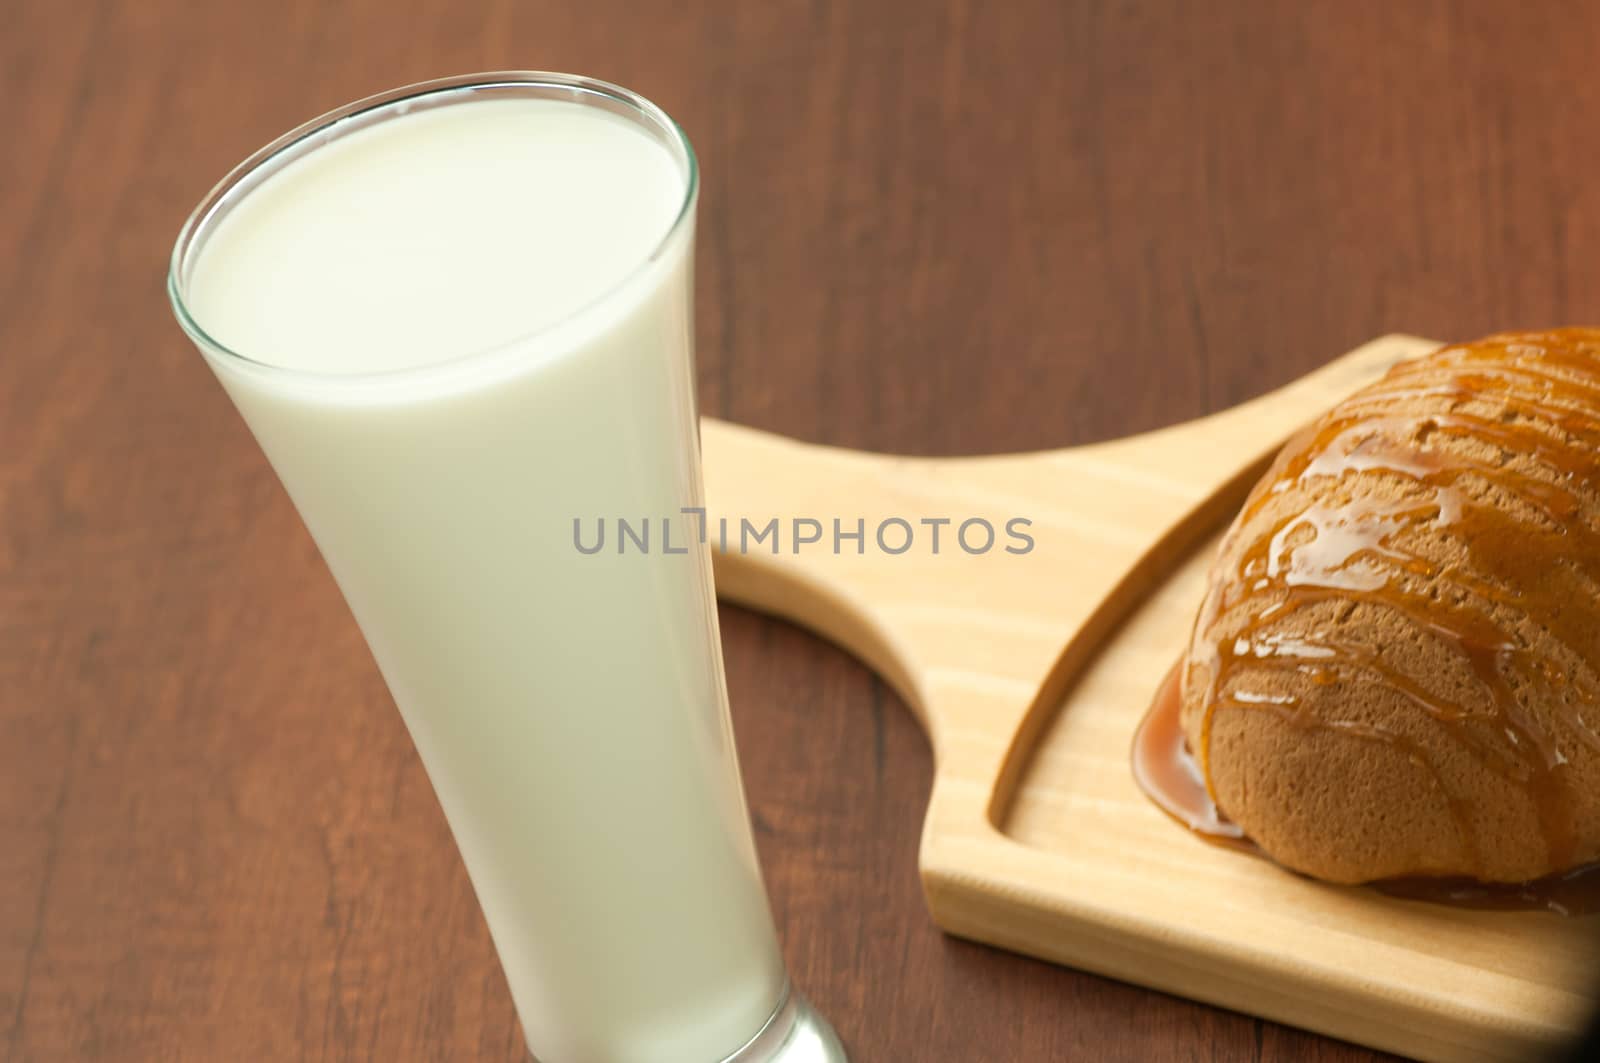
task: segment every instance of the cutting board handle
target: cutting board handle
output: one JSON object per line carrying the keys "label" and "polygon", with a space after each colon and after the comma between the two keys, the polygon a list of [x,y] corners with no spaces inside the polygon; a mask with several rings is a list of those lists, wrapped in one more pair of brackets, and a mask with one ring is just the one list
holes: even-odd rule
{"label": "cutting board handle", "polygon": [[[923,710],[917,685],[907,666],[906,652],[877,611],[869,591],[851,581],[849,559],[833,553],[833,519],[841,521],[841,531],[848,532],[875,507],[861,502],[901,459],[807,443],[706,417],[700,425],[707,491],[707,525],[713,546],[718,597],[790,620],[817,633],[851,652],[886,680],[920,717]],[[816,520],[827,542],[795,544],[795,520]],[[751,542],[776,518],[781,536],[770,549],[764,540]]]}

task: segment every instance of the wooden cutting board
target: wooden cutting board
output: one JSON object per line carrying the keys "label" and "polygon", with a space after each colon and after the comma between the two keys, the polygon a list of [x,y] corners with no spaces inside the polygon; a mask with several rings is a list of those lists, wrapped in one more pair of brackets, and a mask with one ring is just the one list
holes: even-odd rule
{"label": "wooden cutting board", "polygon": [[[1185,645],[1218,536],[1269,457],[1292,431],[1394,364],[1437,344],[1395,334],[1374,341],[1276,392],[1214,416],[1139,436],[1084,447],[992,457],[909,458],[816,446],[708,419],[701,428],[711,537],[726,517],[728,550],[716,554],[717,591],[725,598],[808,626],[861,658],[896,689],[928,732],[936,767],[918,863],[933,920],[950,933],[1377,1047],[1431,1060],[1522,1060],[1546,1051],[1580,1030],[1590,1010],[1596,920],[1451,908],[1308,881],[1259,858],[1204,843],[1165,817],[1135,786],[1128,767],[1131,738],[1162,677]],[[987,519],[998,535],[988,551],[967,553],[955,539],[960,522]],[[916,533],[905,553],[887,553],[875,540],[879,523],[898,516]],[[778,517],[778,537],[738,550],[741,517],[759,530]],[[1032,550],[1008,554],[1006,523],[1029,519]],[[796,517],[819,522],[822,542],[792,545]],[[864,552],[848,539],[833,553],[833,519],[848,533],[864,520]],[[921,519],[943,517],[938,553]],[[884,543],[898,551],[906,531],[891,523]],[[983,546],[982,525],[970,526],[966,543]]]}

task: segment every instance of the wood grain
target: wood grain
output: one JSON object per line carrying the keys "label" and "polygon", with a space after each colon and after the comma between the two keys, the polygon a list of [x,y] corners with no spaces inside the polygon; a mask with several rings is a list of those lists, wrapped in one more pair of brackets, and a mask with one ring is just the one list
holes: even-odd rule
{"label": "wood grain", "polygon": [[[255,147],[312,114],[376,90],[445,73],[509,67],[579,70],[637,87],[684,121],[704,161],[698,324],[701,399],[706,413],[811,440],[904,453],[998,452],[1067,445],[1143,430],[1234,404],[1386,330],[1459,338],[1502,328],[1600,319],[1593,52],[1600,11],[1574,5],[1427,2],[1302,5],[1242,3],[775,3],[315,2],[181,4],[171,0],[0,0],[0,547],[0,1059],[518,1059],[516,1024],[483,924],[431,792],[348,613],[254,443],[170,320],[160,291],[166,255],[183,216],[211,183]],[[861,1059],[1371,1059],[1350,1046],[943,937],[928,921],[914,870],[917,826],[932,776],[926,744],[896,697],[845,655],[788,626],[729,608],[723,626],[742,757],[769,883],[792,969]]]}

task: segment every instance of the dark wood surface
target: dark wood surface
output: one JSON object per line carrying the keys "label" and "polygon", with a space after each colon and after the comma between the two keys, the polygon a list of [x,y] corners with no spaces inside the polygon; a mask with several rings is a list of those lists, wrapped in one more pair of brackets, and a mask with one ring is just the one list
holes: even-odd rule
{"label": "dark wood surface", "polygon": [[[183,216],[215,179],[276,133],[345,100],[434,75],[507,67],[575,70],[622,82],[654,98],[686,125],[704,160],[698,315],[700,391],[706,413],[827,442],[930,454],[1066,445],[1141,430],[1236,403],[1388,329],[1463,338],[1498,328],[1600,320],[1600,81],[1593,76],[1596,8],[1494,3],[1017,3],[469,3],[0,0],[0,696],[0,1058],[12,1060],[517,1060],[521,1044],[503,978],[438,806],[359,634],[285,496],[229,404],[170,319],[162,289],[166,256]],[[723,633],[740,747],[766,873],[793,975],[837,1025],[858,1060],[1365,1060],[1359,1048],[943,937],[925,917],[914,864],[931,763],[925,740],[891,692],[843,653],[785,625],[725,608]]]}

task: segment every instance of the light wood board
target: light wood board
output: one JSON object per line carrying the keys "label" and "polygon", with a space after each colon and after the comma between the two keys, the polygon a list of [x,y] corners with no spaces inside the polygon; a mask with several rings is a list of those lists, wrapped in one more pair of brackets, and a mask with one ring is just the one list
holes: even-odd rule
{"label": "light wood board", "polygon": [[[712,420],[703,421],[702,439],[711,536],[726,517],[728,550],[716,553],[717,590],[724,598],[801,623],[846,648],[880,673],[916,713],[932,744],[935,774],[920,847],[920,872],[932,918],[954,934],[1427,1060],[1513,1060],[1545,1051],[1579,1030],[1590,1009],[1596,920],[1450,908],[1312,882],[1255,857],[1205,844],[1165,817],[1135,787],[1128,766],[1132,732],[1187,638],[1216,538],[1270,455],[1291,432],[1398,361],[1436,346],[1414,337],[1391,334],[1273,393],[1211,417],[1128,439],[1056,451],[970,458],[908,458],[811,445]],[[1000,535],[993,549],[970,555],[954,541],[957,524],[974,516],[989,520]],[[897,556],[879,548],[874,532],[895,516],[913,526],[913,546]],[[779,538],[739,550],[741,519],[760,529],[779,519]],[[1029,519],[1030,552],[1007,554],[1006,521]],[[819,521],[824,540],[795,548],[790,539],[796,517]],[[833,551],[833,519],[849,532],[864,520],[867,542]],[[936,554],[923,518],[947,518]],[[898,550],[905,532],[890,525],[885,543]]]}

